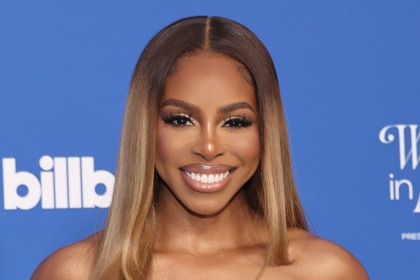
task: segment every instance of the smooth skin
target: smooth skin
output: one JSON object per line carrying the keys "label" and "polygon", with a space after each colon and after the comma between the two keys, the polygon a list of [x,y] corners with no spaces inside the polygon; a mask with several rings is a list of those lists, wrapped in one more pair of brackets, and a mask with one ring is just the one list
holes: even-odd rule
{"label": "smooth skin", "polygon": [[[248,279],[252,280],[257,278],[264,266],[264,252],[268,238],[268,232],[261,218],[250,209],[245,198],[242,187],[255,171],[259,161],[258,113],[254,89],[246,80],[237,62],[228,57],[210,52],[201,52],[182,59],[174,72],[167,79],[157,122],[157,132],[156,169],[162,180],[156,206],[157,236],[150,279]],[[347,251],[340,246],[299,229],[288,229],[289,244],[288,249],[292,263],[288,265],[269,265],[263,272],[260,279],[305,279],[342,280],[369,279],[361,264]],[[59,250],[44,261],[35,272],[32,279],[86,279],[94,258],[95,235]],[[212,167],[216,172],[228,169],[230,174],[213,188],[201,183],[195,183],[187,177],[186,172],[212,172]]]}

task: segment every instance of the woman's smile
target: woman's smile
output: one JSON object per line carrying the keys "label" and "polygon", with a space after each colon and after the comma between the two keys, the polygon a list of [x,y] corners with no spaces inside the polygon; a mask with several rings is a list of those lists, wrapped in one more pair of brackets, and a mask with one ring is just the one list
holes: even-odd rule
{"label": "woman's smile", "polygon": [[195,164],[191,164],[181,168],[185,182],[191,189],[198,192],[209,193],[213,193],[217,192],[221,190],[227,185],[230,180],[230,175],[234,172],[235,168],[225,165],[209,165]]}

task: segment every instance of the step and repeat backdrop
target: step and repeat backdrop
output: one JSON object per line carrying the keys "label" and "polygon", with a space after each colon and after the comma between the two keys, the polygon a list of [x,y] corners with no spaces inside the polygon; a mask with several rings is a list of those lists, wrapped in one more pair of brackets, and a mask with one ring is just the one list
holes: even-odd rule
{"label": "step and repeat backdrop", "polygon": [[113,189],[115,166],[125,100],[131,73],[138,57],[148,40],[163,27],[181,17],[196,15],[219,15],[239,21],[254,31],[267,46],[276,64],[289,127],[296,181],[313,232],[342,245],[360,259],[373,279],[420,279],[420,79],[420,5],[418,1],[206,1],[77,1],[0,1],[0,279],[28,279],[35,268],[52,251],[102,229]]}

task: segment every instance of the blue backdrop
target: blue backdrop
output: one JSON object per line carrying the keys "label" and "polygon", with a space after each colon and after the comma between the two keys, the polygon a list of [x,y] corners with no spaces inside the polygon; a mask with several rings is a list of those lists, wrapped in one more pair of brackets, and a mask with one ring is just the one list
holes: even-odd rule
{"label": "blue backdrop", "polygon": [[261,1],[252,0],[230,1],[101,1],[0,1],[0,279],[28,279],[39,262],[57,248],[80,239],[102,228],[112,186],[124,104],[132,69],[146,42],[158,31],[171,22],[182,17],[201,14],[226,16],[243,23],[255,32],[270,50],[277,68],[289,126],[297,185],[314,232],[344,246],[360,259],[373,279],[420,279],[420,177],[419,173],[420,105],[420,36],[420,5],[418,1]]}

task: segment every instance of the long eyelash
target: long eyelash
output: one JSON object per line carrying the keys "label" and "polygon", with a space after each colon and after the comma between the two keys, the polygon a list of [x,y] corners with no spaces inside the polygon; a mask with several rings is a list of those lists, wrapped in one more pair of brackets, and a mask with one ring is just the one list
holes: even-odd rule
{"label": "long eyelash", "polygon": [[183,119],[188,120],[186,121],[192,122],[191,119],[191,115],[188,115],[183,113],[179,113],[175,114],[171,113],[169,114],[165,114],[161,115],[161,117],[165,124],[167,124],[177,126],[182,126],[184,125],[177,124],[174,122]]}
{"label": "long eyelash", "polygon": [[[244,116],[239,116],[241,117],[230,117],[224,120],[224,126],[227,126],[232,128],[236,128],[247,127],[253,124],[253,120],[249,119],[248,118]],[[229,123],[233,123],[231,122],[236,122],[236,125],[229,125]]]}

